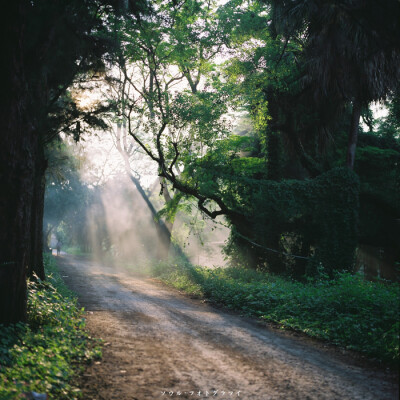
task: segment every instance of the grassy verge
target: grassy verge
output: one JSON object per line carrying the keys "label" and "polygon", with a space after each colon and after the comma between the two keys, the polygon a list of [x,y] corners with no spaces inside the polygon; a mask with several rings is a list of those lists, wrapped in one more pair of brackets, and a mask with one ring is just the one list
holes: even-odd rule
{"label": "grassy verge", "polygon": [[85,255],[89,255],[90,253],[85,252],[80,249],[79,247],[75,246],[71,247],[68,247],[64,249],[61,250],[64,251],[68,254],[73,255],[77,255],[81,256]]}
{"label": "grassy verge", "polygon": [[24,398],[23,393],[32,392],[47,393],[49,398],[64,399],[75,399],[80,397],[79,390],[70,384],[72,377],[84,363],[101,356],[100,348],[88,336],[84,329],[84,322],[82,318],[82,311],[78,309],[76,299],[73,293],[68,290],[58,272],[53,257],[45,255],[46,272],[48,277],[47,282],[28,282],[28,321],[25,325],[21,323],[8,327],[0,326],[0,399],[17,399]]}
{"label": "grassy verge", "polygon": [[250,315],[281,324],[282,327],[294,329],[346,348],[358,351],[372,358],[394,364],[399,361],[399,308],[400,288],[398,284],[390,284],[378,282],[367,282],[360,277],[347,274],[338,274],[334,280],[322,280],[305,283],[295,282],[261,272],[237,268],[223,268],[211,269],[193,266],[183,263],[171,263],[158,264],[153,269],[152,274],[167,283],[191,294],[203,296],[214,302]]}

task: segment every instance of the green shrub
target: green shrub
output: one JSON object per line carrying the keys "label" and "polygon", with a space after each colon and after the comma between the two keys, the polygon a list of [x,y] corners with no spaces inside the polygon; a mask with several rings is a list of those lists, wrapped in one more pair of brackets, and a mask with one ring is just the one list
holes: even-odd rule
{"label": "green shrub", "polygon": [[370,357],[389,362],[396,362],[399,358],[399,305],[400,289],[398,284],[365,281],[359,276],[354,276],[347,273],[336,274],[334,278],[329,280],[314,280],[304,283],[289,280],[262,272],[236,267],[211,269],[191,266],[183,263],[160,264],[153,270],[153,274],[168,283],[182,290],[202,295],[217,303],[266,320],[278,323],[283,327],[294,329],[341,346],[364,353]]}
{"label": "green shrub", "polygon": [[50,394],[51,398],[64,399],[73,399],[79,397],[79,390],[70,385],[71,379],[79,366],[101,355],[99,347],[95,347],[84,330],[84,321],[82,317],[82,311],[78,309],[76,299],[64,284],[50,255],[45,255],[46,271],[48,278],[46,282],[38,281],[28,283],[28,320],[26,324],[21,323],[8,327],[0,326],[0,399],[13,399],[20,398],[21,393],[33,391]]}

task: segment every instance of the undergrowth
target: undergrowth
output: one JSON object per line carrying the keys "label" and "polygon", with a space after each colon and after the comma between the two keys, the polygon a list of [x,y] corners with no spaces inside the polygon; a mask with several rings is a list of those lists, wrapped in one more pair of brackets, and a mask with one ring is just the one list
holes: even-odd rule
{"label": "undergrowth", "polygon": [[101,356],[100,346],[88,336],[84,329],[84,321],[82,317],[82,311],[78,308],[76,298],[72,292],[66,287],[57,269],[53,258],[49,255],[45,255],[45,261],[47,281],[28,282],[28,321],[7,327],[0,325],[0,400],[25,398],[22,394],[32,392],[47,393],[49,399],[75,399],[80,397],[79,389],[73,387],[70,382],[74,374],[86,363]]}
{"label": "undergrowth", "polygon": [[179,289],[194,295],[204,296],[214,302],[256,317],[277,323],[284,327],[303,332],[310,336],[326,340],[334,344],[363,353],[369,357],[392,364],[399,363],[399,307],[400,285],[383,282],[368,282],[361,277],[345,273],[337,274],[334,279],[323,279],[310,281],[306,283],[292,281],[262,272],[237,267],[212,269],[193,266],[184,262],[177,263],[171,262],[157,264],[152,271],[154,276]]}
{"label": "undergrowth", "polygon": [[70,246],[72,247],[68,247],[65,249],[61,249],[64,251],[68,254],[73,255],[83,256],[84,255],[89,255],[89,253],[83,251],[80,247],[76,246]]}

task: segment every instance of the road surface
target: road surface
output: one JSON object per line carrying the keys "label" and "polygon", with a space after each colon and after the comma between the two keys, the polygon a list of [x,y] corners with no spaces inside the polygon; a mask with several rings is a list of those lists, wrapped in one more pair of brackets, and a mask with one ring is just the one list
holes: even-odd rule
{"label": "road surface", "polygon": [[78,257],[63,255],[57,259],[65,282],[78,294],[80,303],[86,310],[88,327],[93,337],[101,337],[105,342],[102,360],[88,367],[79,380],[85,400],[182,399],[244,399],[249,400],[290,399],[339,399],[364,400],[399,399],[395,373],[374,367],[330,347],[298,334],[284,332],[257,321],[215,308],[200,300],[191,298],[152,279],[133,276],[123,271]]}

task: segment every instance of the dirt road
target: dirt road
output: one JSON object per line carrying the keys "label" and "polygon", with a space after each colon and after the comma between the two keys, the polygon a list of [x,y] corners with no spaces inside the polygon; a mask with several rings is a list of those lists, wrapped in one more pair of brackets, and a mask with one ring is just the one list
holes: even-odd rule
{"label": "dirt road", "polygon": [[62,274],[68,286],[78,293],[81,305],[87,310],[88,326],[93,336],[103,338],[106,343],[101,361],[89,367],[80,381],[84,394],[84,399],[124,400],[137,399],[255,399],[259,400],[276,399],[358,399],[363,400],[398,399],[397,387],[393,373],[363,366],[350,358],[300,335],[285,333],[243,317],[222,311],[200,301],[192,299],[151,279],[138,278],[91,261],[65,255],[58,258]]}

